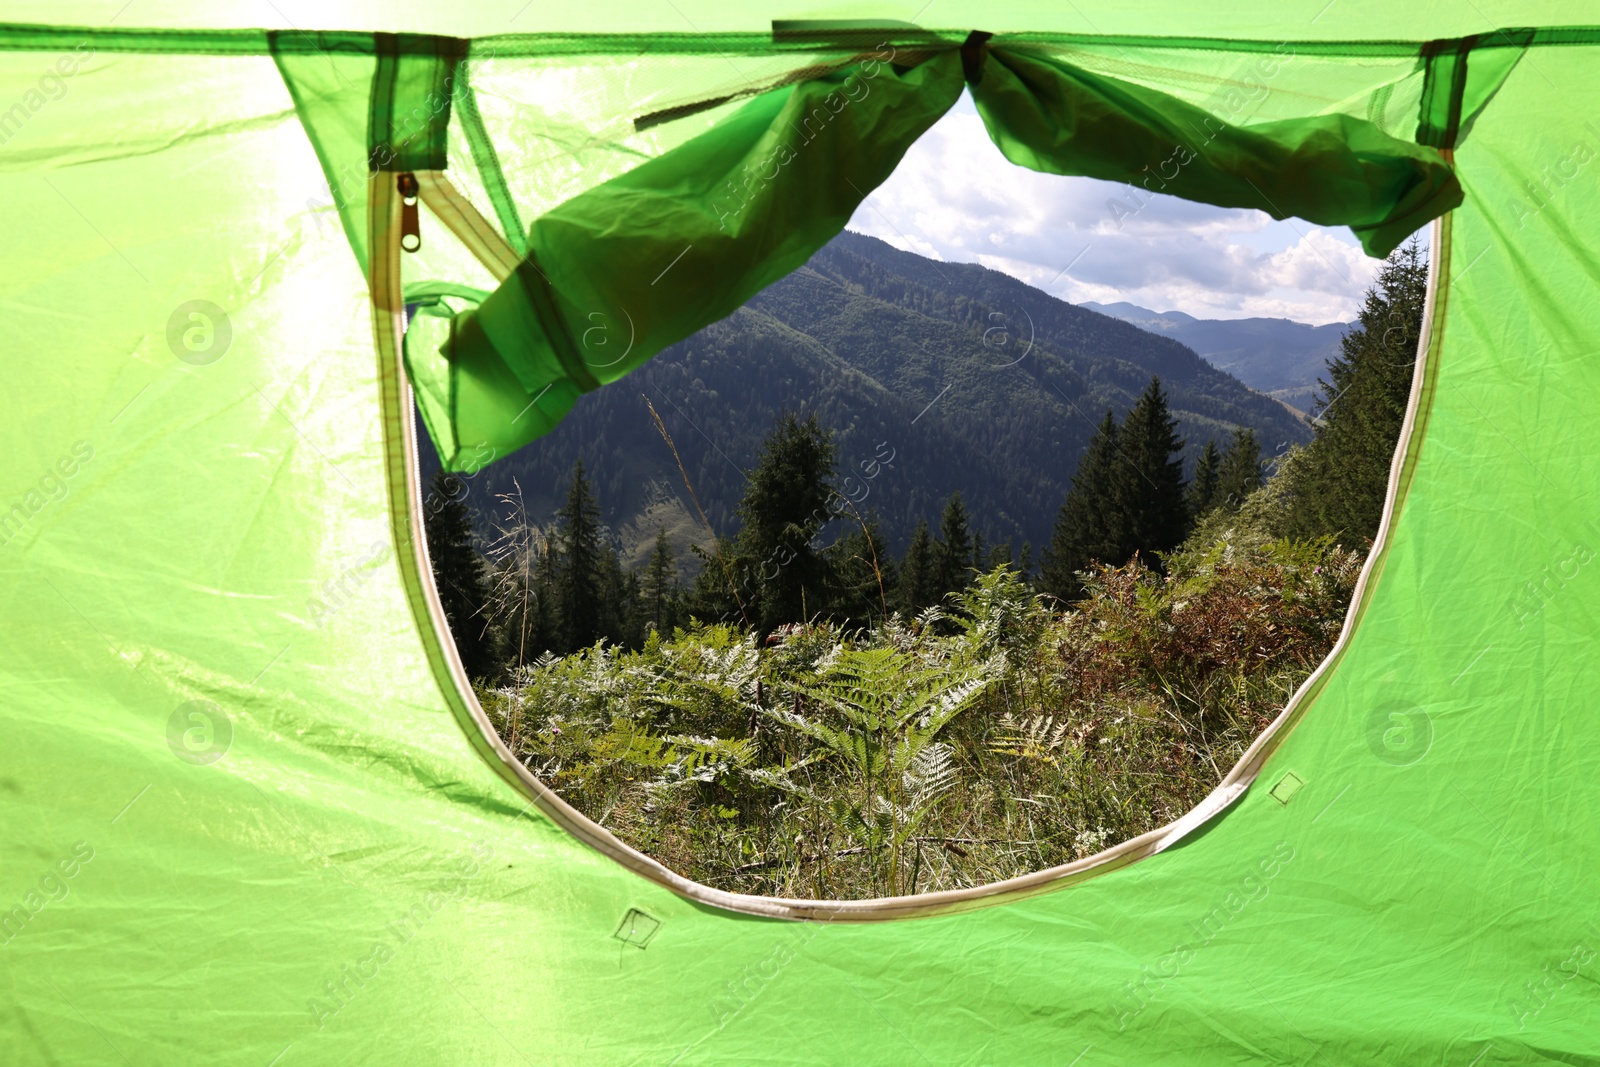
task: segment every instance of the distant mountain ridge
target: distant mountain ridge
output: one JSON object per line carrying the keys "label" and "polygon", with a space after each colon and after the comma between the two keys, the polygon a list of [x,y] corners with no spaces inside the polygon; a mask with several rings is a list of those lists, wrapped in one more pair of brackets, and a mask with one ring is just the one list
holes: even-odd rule
{"label": "distant mountain ridge", "polygon": [[841,490],[876,515],[893,553],[902,552],[920,518],[935,526],[946,496],[960,489],[987,544],[1005,540],[1042,547],[1095,425],[1109,407],[1122,416],[1154,373],[1160,375],[1191,457],[1210,439],[1222,443],[1238,424],[1254,428],[1269,455],[1310,438],[1308,426],[1275,400],[1251,390],[1177,341],[1062,301],[987,267],[931,261],[865,236],[846,232],[818,252],[806,266],[764,290],[734,315],[671,347],[621,381],[584,397],[558,429],[470,479],[480,509],[517,483],[533,516],[550,516],[560,506],[574,461],[582,458],[626,563],[639,563],[660,526],[681,550],[708,539],[673,456],[649,413],[652,405],[666,424],[707,517],[720,537],[738,529],[734,510],[765,435],[785,408],[816,414],[837,442]]}
{"label": "distant mountain ridge", "polygon": [[1319,379],[1324,375],[1327,361],[1340,353],[1340,339],[1354,326],[1354,322],[1316,326],[1280,318],[1250,318],[1231,320],[1205,320],[1178,311],[1158,312],[1124,302],[1109,304],[1086,302],[1078,305],[1132,324],[1148,331],[1175,339],[1252,388],[1268,394],[1306,413],[1316,404]]}

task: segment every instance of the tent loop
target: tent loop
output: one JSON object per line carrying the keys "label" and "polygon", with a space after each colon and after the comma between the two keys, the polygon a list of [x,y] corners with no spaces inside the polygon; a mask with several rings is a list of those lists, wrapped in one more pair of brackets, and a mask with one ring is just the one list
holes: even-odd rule
{"label": "tent loop", "polygon": [[1532,29],[1502,29],[1490,34],[1473,34],[1461,38],[1429,41],[1419,51],[1426,71],[1415,140],[1420,144],[1440,149],[1455,149],[1466,135],[1470,127],[1532,43],[1537,32]]}
{"label": "tent loop", "polygon": [[469,46],[466,40],[447,37],[380,33],[373,35],[378,63],[372,79],[368,124],[369,168],[373,171],[443,170],[446,166],[449,123],[456,71]]}
{"label": "tent loop", "polygon": [[981,83],[985,64],[989,53],[988,43],[994,35],[988,32],[975,30],[970,33],[960,49],[964,79],[970,85],[976,86]]}

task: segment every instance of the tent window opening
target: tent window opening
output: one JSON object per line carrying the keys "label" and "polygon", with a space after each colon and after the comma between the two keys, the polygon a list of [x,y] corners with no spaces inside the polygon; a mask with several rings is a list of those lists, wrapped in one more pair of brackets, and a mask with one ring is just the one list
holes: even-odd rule
{"label": "tent window opening", "polygon": [[[1294,185],[1277,197],[1350,219],[1346,227],[1275,215],[1266,176],[1311,144],[1332,160],[1333,130],[1387,144],[1393,136],[1342,115],[1290,136],[1264,119],[1205,164],[1221,129],[1199,117],[1186,133],[1147,117],[1144,169],[1114,154],[1087,169],[1061,126],[1074,115],[1084,137],[1138,109],[1086,74],[1063,89],[1027,55],[984,68],[1009,91],[974,92],[971,47],[949,67],[880,65],[908,101],[944,92],[923,120],[896,108],[902,145],[868,147],[840,119],[882,87],[841,65],[741,100],[714,98],[733,134],[669,152],[540,216],[524,239],[506,224],[519,160],[510,152],[482,167],[492,127],[475,108],[477,175],[420,172],[424,222],[453,237],[404,260],[405,361],[418,397],[422,516],[439,606],[487,721],[518,763],[599,827],[694,882],[732,892],[823,900],[939,893],[1090,862],[1149,841],[1206,801],[1334,648],[1379,523],[1412,383],[1429,284],[1426,242],[1405,235],[1459,194],[1443,155],[1421,146],[1396,150],[1388,192]],[[876,152],[878,172],[820,194],[831,164]],[[683,218],[685,191],[705,171],[729,176]],[[699,104],[640,115],[645,130],[698,114]],[[1211,183],[1210,205],[1176,197],[1184,179]],[[625,219],[642,210],[660,230],[631,232]],[[1409,75],[1377,97],[1421,91]]]}

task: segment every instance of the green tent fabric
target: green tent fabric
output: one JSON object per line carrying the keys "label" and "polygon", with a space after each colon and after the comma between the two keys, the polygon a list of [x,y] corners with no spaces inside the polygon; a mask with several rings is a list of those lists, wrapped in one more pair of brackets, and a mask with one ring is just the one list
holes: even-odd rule
{"label": "green tent fabric", "polygon": [[[802,12],[710,3],[582,5],[277,5],[293,25],[256,26],[263,12],[139,0],[123,9],[18,0],[0,28],[0,175],[9,402],[0,490],[0,826],[0,1043],[6,1063],[508,1064],[727,1063],[1503,1064],[1600,1062],[1600,822],[1598,526],[1587,490],[1599,455],[1600,101],[1600,36],[1578,4],[1237,3],[1220,12],[1158,0],[1112,5],[950,4],[899,13],[934,28],[771,27]],[[568,810],[495,746],[442,630],[420,543],[416,456],[399,337],[409,302],[438,338],[501,279],[426,210],[418,253],[398,251],[408,210],[390,173],[369,171],[375,80],[423,96],[428,150],[519,256],[517,227],[694,141],[804,71],[833,69],[863,52],[862,32],[951,59],[975,28],[993,32],[985,82],[1006,47],[1181,101],[1255,132],[1295,120],[1376,131],[1449,154],[1464,200],[1434,226],[1431,324],[1379,542],[1337,651],[1208,801],[1174,826],[1069,867],[967,892],[880,902],[798,902],[729,896],[684,882]],[[676,109],[687,116],[637,129],[634,119]]]}

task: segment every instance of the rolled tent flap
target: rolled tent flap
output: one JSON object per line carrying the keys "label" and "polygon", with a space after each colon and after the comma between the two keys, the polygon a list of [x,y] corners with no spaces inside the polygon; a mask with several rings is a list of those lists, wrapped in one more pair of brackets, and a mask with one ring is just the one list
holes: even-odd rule
{"label": "rolled tent flap", "polygon": [[915,66],[894,62],[902,56],[878,54],[834,72],[758,96],[711,131],[569,200],[539,218],[530,229],[527,255],[515,273],[477,308],[462,313],[437,353],[449,369],[424,366],[433,356],[411,351],[411,370],[435,382],[448,377],[452,428],[445,434],[429,426],[447,469],[472,471],[553,429],[582,393],[618,379],[671,344],[732,313],[758,291],[797,268],[842,229],[862,200],[888,177],[911,144],[955,103],[964,83],[959,55],[946,52],[917,57]]}
{"label": "rolled tent flap", "polygon": [[1385,257],[1415,230],[1462,203],[1463,193],[1452,167],[1438,150],[1389,136],[1368,121],[1344,114],[1324,114],[1241,127],[1227,122],[1201,108],[1160,91],[1082,70],[1053,56],[992,47],[985,62],[972,71],[972,96],[991,138],[1010,162],[1038,171],[1131,183],[1140,195],[1165,193],[1216,206],[1260,209],[1276,218],[1299,217],[1320,225],[1349,225],[1370,256]]}
{"label": "rolled tent flap", "polygon": [[1367,120],[1338,112],[1238,126],[1170,94],[1084,70],[1046,52],[991,46],[987,34],[973,33],[963,48],[901,56],[889,51],[757,97],[717,127],[548,211],[530,229],[527,254],[513,275],[479,306],[459,313],[441,344],[408,344],[408,368],[437,398],[426,421],[448,470],[474,471],[554,429],[583,393],[615,381],[671,344],[730,314],[757,292],[798,267],[842,229],[865,196],[887,178],[912,143],[950,108],[967,81],[989,135],[1008,160],[1037,171],[1127,182],[1139,197],[1159,192],[1222,207],[1250,208],[1325,225],[1349,225],[1370,255],[1385,256],[1409,234],[1462,202],[1462,190],[1449,161],[1438,149],[1392,137]]}

